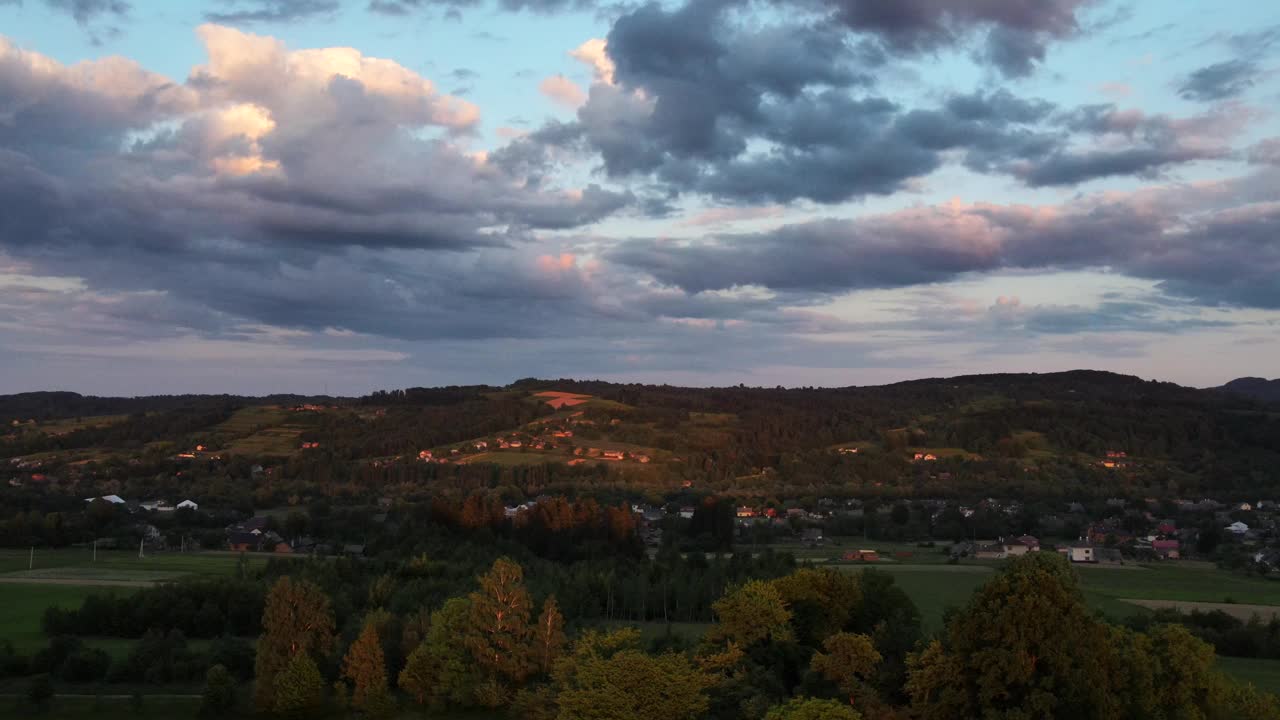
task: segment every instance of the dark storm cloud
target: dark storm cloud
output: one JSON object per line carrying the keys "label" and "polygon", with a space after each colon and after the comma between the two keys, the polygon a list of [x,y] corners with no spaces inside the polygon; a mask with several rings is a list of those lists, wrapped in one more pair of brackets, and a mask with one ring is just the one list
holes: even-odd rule
{"label": "dark storm cloud", "polygon": [[1215,101],[1236,96],[1246,91],[1255,84],[1259,69],[1254,62],[1242,59],[1233,59],[1203,67],[1191,73],[1179,88],[1179,95],[1185,99],[1201,101]]}
{"label": "dark storm cloud", "polygon": [[[804,199],[827,204],[895,192],[937,169],[953,154],[974,172],[1010,174],[1033,186],[1073,184],[1099,178],[1128,175],[1151,177],[1182,163],[1225,156],[1223,141],[1187,142],[1198,128],[1163,116],[1146,116],[1104,105],[1065,111],[1044,100],[1018,97],[1006,90],[953,95],[935,107],[907,108],[876,94],[871,69],[885,59],[868,56],[866,42],[849,33],[850,28],[883,34],[888,52],[920,52],[954,41],[962,28],[989,27],[992,42],[1019,42],[1016,33],[1071,34],[1078,3],[995,3],[963,8],[946,3],[876,5],[807,3],[799,11],[766,25],[736,22],[740,4],[723,0],[692,0],[672,9],[652,3],[617,18],[607,38],[607,53],[614,66],[611,79],[593,83],[574,123],[555,123],[510,145],[501,162],[530,171],[570,154],[597,153],[606,176],[616,179],[650,178],[666,188],[670,197],[693,192],[731,203],[789,202]],[[1128,145],[1119,151],[1097,139],[1108,134],[1125,134]],[[823,15],[803,10],[839,11],[840,23],[822,22]],[[1002,63],[1031,56],[1009,50]]]}
{"label": "dark storm cloud", "polygon": [[[1011,77],[1028,75],[1044,60],[1049,43],[1072,36],[1079,30],[1078,11],[1092,2],[1088,0],[902,0],[891,2],[876,0],[806,0],[804,4],[831,12],[835,20],[854,32],[870,34],[895,55],[914,55],[927,53],[962,44],[974,36],[986,32],[983,48],[977,55]],[[775,4],[784,7],[790,3],[774,0]]]}
{"label": "dark storm cloud", "polygon": [[340,7],[339,0],[219,0],[218,9],[207,12],[205,16],[209,21],[237,25],[248,25],[256,23],[287,22],[300,21],[314,17],[331,15]]}
{"label": "dark storm cloud", "polygon": [[1168,207],[1154,207],[1137,201],[1083,202],[1055,209],[986,205],[911,210],[860,220],[831,220],[786,226],[769,232],[728,236],[687,244],[645,240],[625,242],[613,251],[610,259],[648,273],[662,283],[693,293],[744,286],[758,286],[790,292],[834,293],[862,289],[902,287],[946,282],[971,274],[1010,270],[1054,270],[1108,267],[1132,276],[1157,280],[1168,293],[1206,303],[1280,309],[1280,247],[1273,241],[1280,229],[1280,209],[1271,202],[1185,216]]}

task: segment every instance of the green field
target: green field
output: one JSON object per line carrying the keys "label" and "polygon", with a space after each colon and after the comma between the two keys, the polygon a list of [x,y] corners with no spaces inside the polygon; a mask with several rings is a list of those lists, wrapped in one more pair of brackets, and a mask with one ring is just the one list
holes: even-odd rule
{"label": "green field", "polygon": [[1280,694],[1280,660],[1272,660],[1218,656],[1217,663],[1220,670],[1240,681],[1252,684],[1262,691]]}
{"label": "green field", "polygon": [[129,695],[104,695],[100,697],[84,696],[60,696],[53,699],[41,710],[36,710],[27,705],[25,700],[7,697],[0,700],[0,718],[29,718],[34,717],[61,718],[93,718],[97,720],[136,720],[182,718],[195,718],[201,701],[199,695],[183,696],[149,696],[144,698],[140,706],[135,706]]}
{"label": "green field", "polygon": [[0,584],[0,637],[12,642],[15,648],[21,652],[31,652],[47,646],[47,639],[41,630],[41,620],[46,607],[78,608],[87,596],[94,593],[114,592],[120,594],[126,594],[133,591],[127,588],[108,588],[84,586],[8,584]]}
{"label": "green field", "polygon": [[[121,571],[120,579],[129,580],[128,573],[139,571],[165,573],[171,575],[228,575],[235,572],[239,556],[231,553],[158,553],[139,559],[136,550],[98,550],[96,562],[91,548],[37,549],[35,551],[33,569],[42,571],[54,568],[79,568],[98,572]],[[0,574],[27,571],[30,557],[28,550],[0,550]],[[260,567],[266,563],[267,558],[263,556],[246,555],[250,567]]]}
{"label": "green field", "polygon": [[1091,605],[1110,615],[1118,617],[1144,612],[1141,608],[1121,600],[1125,598],[1139,599],[1214,602],[1233,602],[1245,604],[1280,605],[1280,581],[1238,575],[1203,564],[1170,562],[1159,564],[1143,565],[1136,569],[1118,569],[1101,567],[1077,566],[1082,588]]}

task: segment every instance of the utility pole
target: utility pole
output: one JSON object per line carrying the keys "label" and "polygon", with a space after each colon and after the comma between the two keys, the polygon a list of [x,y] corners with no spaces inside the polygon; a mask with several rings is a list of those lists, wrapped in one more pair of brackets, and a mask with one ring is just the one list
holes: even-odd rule
{"label": "utility pole", "polygon": [[145,539],[140,539],[139,552],[138,556],[140,560],[144,558],[144,547]]}
{"label": "utility pole", "polygon": [[93,542],[93,562],[97,563],[96,562],[97,538]]}
{"label": "utility pole", "polygon": [[32,570],[34,565],[34,546],[31,546],[30,552],[29,563],[29,570]]}

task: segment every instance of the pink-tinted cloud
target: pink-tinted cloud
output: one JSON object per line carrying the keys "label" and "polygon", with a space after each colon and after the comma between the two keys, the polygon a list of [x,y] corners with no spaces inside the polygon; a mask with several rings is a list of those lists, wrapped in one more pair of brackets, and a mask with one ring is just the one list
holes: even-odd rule
{"label": "pink-tinted cloud", "polygon": [[554,102],[567,108],[576,110],[586,102],[587,95],[577,84],[562,75],[555,75],[546,78],[540,83],[539,88],[542,93]]}

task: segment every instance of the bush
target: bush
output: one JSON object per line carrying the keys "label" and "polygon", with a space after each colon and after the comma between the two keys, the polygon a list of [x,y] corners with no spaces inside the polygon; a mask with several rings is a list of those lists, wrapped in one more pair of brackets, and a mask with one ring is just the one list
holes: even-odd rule
{"label": "bush", "polygon": [[107,673],[111,663],[109,655],[100,649],[94,648],[82,648],[67,657],[58,670],[58,676],[63,680],[69,682],[90,682],[102,679]]}
{"label": "bush", "polygon": [[53,687],[48,674],[41,674],[32,678],[28,686],[26,694],[28,700],[34,704],[38,705],[42,705],[52,698],[54,694]]}
{"label": "bush", "polygon": [[236,682],[227,668],[219,664],[215,664],[207,671],[205,686],[202,697],[200,712],[201,717],[221,717],[227,715],[234,709],[236,702]]}

